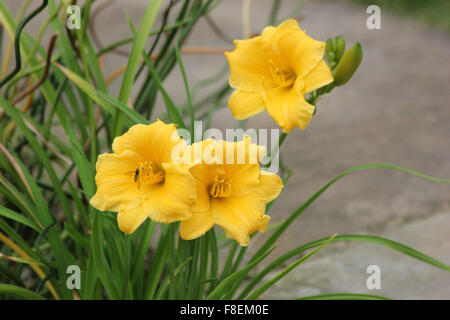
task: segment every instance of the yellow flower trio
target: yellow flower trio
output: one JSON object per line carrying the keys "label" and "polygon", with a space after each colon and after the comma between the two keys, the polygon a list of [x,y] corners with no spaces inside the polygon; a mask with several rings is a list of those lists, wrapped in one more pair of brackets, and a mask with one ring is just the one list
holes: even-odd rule
{"label": "yellow flower trio", "polygon": [[[113,141],[113,154],[100,154],[96,166],[96,176],[97,192],[89,202],[97,209],[118,212],[119,229],[128,234],[132,233],[148,218],[159,223],[170,223],[181,221],[180,236],[187,240],[200,237],[216,224],[225,230],[227,237],[237,240],[242,247],[248,245],[251,234],[257,231],[264,232],[270,219],[265,213],[266,204],[278,196],[282,188],[282,181],[277,175],[261,170],[258,162],[265,153],[264,148],[251,143],[248,137],[239,142],[207,140],[189,146],[180,138],[174,125],[159,120],[149,125],[138,124]],[[309,38],[299,27],[295,20],[287,20],[278,26],[265,28],[260,36],[251,39],[235,41],[236,50],[225,53],[230,66],[229,85],[235,89],[228,102],[233,115],[238,119],[244,119],[266,110],[286,134],[296,127],[305,129],[311,118],[315,108],[304,99],[306,94],[333,81],[330,69],[323,60],[325,43]],[[203,152],[197,154],[198,149],[208,151],[213,161],[205,161]],[[238,150],[244,150],[244,161],[237,161]],[[231,149],[234,162],[227,161]],[[188,156],[191,161],[183,161]]]}

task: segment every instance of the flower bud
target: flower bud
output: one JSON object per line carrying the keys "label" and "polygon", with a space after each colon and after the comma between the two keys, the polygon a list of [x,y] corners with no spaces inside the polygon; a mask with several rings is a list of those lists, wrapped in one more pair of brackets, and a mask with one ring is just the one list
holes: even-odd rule
{"label": "flower bud", "polygon": [[334,82],[337,86],[343,85],[347,83],[359,66],[361,62],[362,58],[362,50],[361,46],[358,41],[356,44],[346,51],[342,58],[339,62],[333,74]]}
{"label": "flower bud", "polygon": [[327,38],[326,45],[325,49],[327,53],[332,52],[334,53],[336,48],[335,41],[335,39],[329,38],[328,40]]}
{"label": "flower bud", "polygon": [[337,62],[335,56],[336,45],[335,44],[335,39],[329,38],[328,40],[327,38],[325,49],[325,56],[328,63],[328,65],[330,68],[334,68]]}
{"label": "flower bud", "polygon": [[339,35],[339,36],[335,38],[335,47],[336,45],[335,53],[335,57],[337,62],[339,62],[343,55],[345,51],[346,44],[345,39],[343,35]]}

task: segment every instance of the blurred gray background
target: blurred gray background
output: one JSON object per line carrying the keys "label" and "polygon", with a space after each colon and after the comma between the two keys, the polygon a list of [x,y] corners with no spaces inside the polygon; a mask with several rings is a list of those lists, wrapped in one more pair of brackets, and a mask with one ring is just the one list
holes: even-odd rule
{"label": "blurred gray background", "polygon": [[[441,178],[450,178],[450,71],[449,67],[450,39],[447,30],[430,26],[418,19],[397,15],[381,7],[381,30],[366,29],[367,5],[349,1],[305,1],[283,0],[278,18],[290,17],[299,3],[303,5],[299,18],[300,26],[311,36],[322,41],[342,33],[350,46],[356,41],[361,42],[364,53],[363,63],[347,86],[338,88],[319,102],[318,111],[306,131],[294,130],[287,138],[282,148],[283,161],[294,170],[292,176],[270,213],[274,223],[288,216],[316,191],[339,173],[353,166],[368,163],[388,163],[402,166]],[[280,239],[274,257],[302,244],[334,234],[369,234],[383,236],[406,244],[450,265],[450,185],[431,182],[404,173],[380,169],[373,169],[348,175],[327,190],[288,230]],[[450,299],[450,273],[418,261],[386,248],[364,243],[334,243],[303,264],[290,275],[264,294],[263,298],[288,298],[335,292],[349,292],[368,293],[400,299]],[[102,46],[107,45],[131,35],[124,12],[128,11],[135,24],[139,25],[147,0],[112,1],[97,14],[94,27]],[[225,0],[210,15],[214,22],[231,39],[243,39],[242,0]],[[184,55],[183,59],[191,85],[215,74],[227,62],[222,54]],[[230,44],[218,37],[203,18],[189,37],[185,47],[232,48]],[[255,0],[251,2],[250,19],[251,33],[259,33],[267,23],[272,0]],[[186,97],[180,72],[176,67],[164,84],[176,103],[183,103]],[[213,118],[213,128],[234,128],[237,124],[225,103]],[[381,268],[381,290],[368,290],[366,286],[366,268],[373,263]],[[265,113],[247,121],[246,128],[278,128],[273,120]],[[104,60],[104,72],[106,76],[126,62],[126,57],[109,53]],[[35,35],[46,14],[30,22],[26,30]],[[195,101],[225,83],[225,79],[200,91]],[[15,13],[23,1],[3,0]],[[256,249],[266,235],[258,235],[250,246],[250,250]],[[118,92],[120,79],[110,85],[110,92]],[[159,98],[156,115],[165,109]],[[93,9],[107,1],[100,0],[94,4]],[[42,43],[48,43],[48,33]]]}

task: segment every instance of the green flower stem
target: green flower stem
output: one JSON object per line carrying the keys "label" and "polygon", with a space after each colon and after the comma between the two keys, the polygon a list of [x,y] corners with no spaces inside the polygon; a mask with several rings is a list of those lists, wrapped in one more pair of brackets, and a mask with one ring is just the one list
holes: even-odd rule
{"label": "green flower stem", "polygon": [[279,137],[278,144],[274,146],[274,147],[271,151],[270,155],[267,156],[268,159],[270,159],[269,162],[263,167],[270,167],[271,164],[273,159],[277,154],[278,153],[281,146],[286,138],[288,134],[283,132],[282,132],[280,136]]}
{"label": "green flower stem", "polygon": [[14,44],[15,42],[15,54],[16,64],[14,70],[9,73],[5,78],[0,81],[0,88],[15,76],[21,70],[22,64],[21,57],[20,42],[20,38],[22,31],[27,23],[31,20],[45,8],[48,4],[48,0],[43,0],[42,4],[28,15],[24,20],[22,20],[16,30],[15,39]]}

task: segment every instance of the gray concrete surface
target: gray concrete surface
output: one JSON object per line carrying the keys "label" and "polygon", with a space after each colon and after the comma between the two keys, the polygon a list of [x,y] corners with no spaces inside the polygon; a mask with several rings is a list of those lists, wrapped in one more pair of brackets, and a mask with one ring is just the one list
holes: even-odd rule
{"label": "gray concrete surface", "polygon": [[[394,16],[382,10],[382,30],[367,30],[366,25],[367,14],[364,7],[351,5],[344,1],[307,1],[302,12],[300,24],[312,37],[323,40],[343,33],[349,44],[360,41],[364,51],[364,58],[360,68],[349,84],[320,101],[317,113],[306,131],[296,129],[286,140],[282,150],[283,159],[295,172],[270,214],[275,222],[285,218],[322,186],[343,170],[359,164],[379,162],[400,165],[437,177],[450,178],[450,100],[448,55],[450,51],[450,35],[429,28],[415,21]],[[281,238],[274,256],[307,242],[334,234],[362,233],[385,236],[409,245],[450,264],[450,185],[431,182],[400,172],[376,169],[347,176],[329,189],[295,222]],[[450,274],[384,248],[369,244],[346,243],[332,245],[297,269],[294,273],[266,294],[264,298],[288,298],[328,292],[368,292],[365,284],[367,264],[378,264],[382,270],[382,291],[370,293],[396,298],[430,298],[450,299]],[[96,25],[101,42],[105,45],[130,35],[123,10],[127,9],[137,25],[147,1],[116,1],[97,17]],[[218,25],[232,38],[242,38],[241,0],[225,0],[213,11],[212,16]],[[222,55],[185,56],[184,60],[191,84],[210,76],[226,62]],[[200,21],[185,46],[230,46],[215,35],[204,21]],[[252,1],[251,32],[260,32],[267,22],[271,0]],[[164,84],[177,102],[184,101],[185,95],[180,74],[176,69]],[[222,129],[236,126],[231,113],[225,106],[214,118],[214,126]],[[265,128],[276,128],[275,122],[265,114],[251,118],[246,127]],[[105,75],[126,61],[124,57],[109,55],[105,61]],[[281,16],[288,16],[298,1],[286,0],[282,2]],[[251,244],[250,250],[254,250],[263,239],[265,234]],[[117,81],[111,85],[112,92],[116,91],[121,82]],[[163,103],[159,100],[158,110],[163,110]],[[6,0],[10,7],[16,1]]]}

